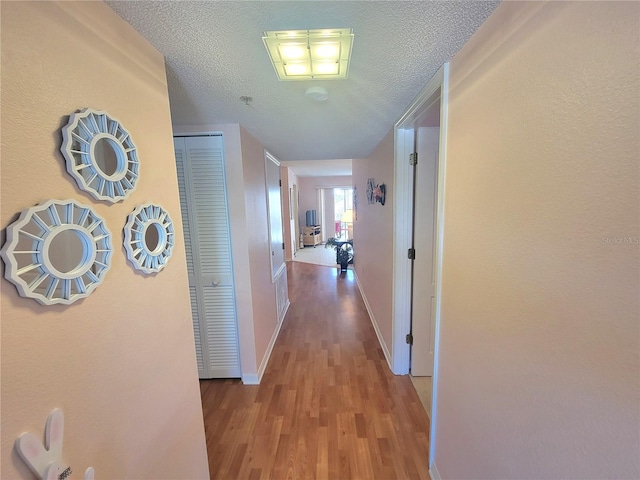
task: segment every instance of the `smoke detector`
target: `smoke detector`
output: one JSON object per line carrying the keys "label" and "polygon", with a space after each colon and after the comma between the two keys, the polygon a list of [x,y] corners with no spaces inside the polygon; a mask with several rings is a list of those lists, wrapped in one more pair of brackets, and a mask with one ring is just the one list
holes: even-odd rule
{"label": "smoke detector", "polygon": [[310,99],[317,102],[323,102],[327,100],[329,96],[328,92],[325,88],[321,87],[311,87],[306,89],[305,96]]}

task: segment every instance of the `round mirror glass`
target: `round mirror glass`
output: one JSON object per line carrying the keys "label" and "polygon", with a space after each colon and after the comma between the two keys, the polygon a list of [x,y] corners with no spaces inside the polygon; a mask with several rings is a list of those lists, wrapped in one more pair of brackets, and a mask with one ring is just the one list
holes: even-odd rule
{"label": "round mirror glass", "polygon": [[81,237],[79,232],[75,230],[64,230],[56,235],[51,241],[48,255],[52,266],[61,273],[68,273],[73,271],[82,265],[85,254],[85,244]]}
{"label": "round mirror glass", "polygon": [[104,175],[111,176],[115,174],[118,170],[118,157],[115,148],[118,148],[107,138],[101,138],[95,141],[94,150],[94,156],[95,164]]}
{"label": "round mirror glass", "polygon": [[161,230],[161,226],[157,223],[153,221],[147,228],[145,232],[144,239],[146,247],[151,253],[155,254],[160,253],[156,251],[161,247],[162,247],[160,238],[162,234]]}

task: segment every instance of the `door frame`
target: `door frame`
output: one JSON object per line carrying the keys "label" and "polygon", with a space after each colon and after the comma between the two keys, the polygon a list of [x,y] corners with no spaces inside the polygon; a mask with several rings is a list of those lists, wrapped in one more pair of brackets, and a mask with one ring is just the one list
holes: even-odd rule
{"label": "door frame", "polygon": [[[330,189],[332,198],[335,198],[334,189],[353,189],[353,185],[334,185],[332,186],[316,186],[316,197],[317,211],[321,211],[323,215],[320,215],[320,222],[322,229],[322,239],[325,243],[327,239],[335,236],[334,220],[325,223],[326,215],[326,195]],[[335,212],[335,205],[333,201],[334,207],[330,217],[333,219]],[[319,201],[321,196],[324,196],[323,201]],[[323,191],[322,195],[318,192]],[[326,231],[328,227],[329,231]]]}
{"label": "door frame", "polygon": [[392,370],[396,375],[409,374],[410,350],[405,338],[410,330],[411,294],[411,262],[407,257],[408,249],[412,247],[412,229],[413,201],[412,197],[413,171],[409,163],[409,155],[414,152],[415,132],[414,126],[417,119],[432,103],[434,95],[440,90],[440,124],[438,170],[436,228],[436,294],[434,363],[430,433],[429,462],[432,467],[435,450],[435,433],[437,425],[437,395],[439,364],[439,338],[441,315],[442,258],[443,252],[445,182],[447,143],[449,71],[449,64],[445,63],[431,79],[402,117],[395,123],[394,134],[395,149],[394,174],[393,297]]}
{"label": "door frame", "polygon": [[292,187],[292,213],[291,211],[292,218],[289,222],[293,221],[293,228],[291,229],[293,237],[293,249],[292,260],[293,260],[299,248],[300,240],[299,210],[299,192],[297,183],[293,183]]}
{"label": "door frame", "polygon": [[[283,199],[282,190],[282,182],[280,168],[281,164],[279,160],[268,151],[264,149],[265,167],[265,184],[267,213],[268,235],[270,250],[273,248],[273,239],[271,209],[276,207],[275,205],[271,205],[271,201],[269,193],[269,179],[267,174],[268,162],[271,162],[277,166],[280,180],[280,201],[277,207],[280,211],[282,240],[284,241],[284,227],[283,223],[284,219],[282,204]],[[283,260],[281,265],[274,272],[274,257],[273,253],[269,254],[272,282],[274,284],[284,268],[286,268],[286,259],[284,253],[284,243],[282,249]]]}
{"label": "door frame", "polygon": [[[418,154],[418,162],[413,169],[414,178],[413,207],[413,246],[416,250],[415,258],[412,262],[412,297],[410,327],[413,342],[410,346],[410,360],[409,371],[412,376],[425,377],[433,377],[433,356],[435,320],[435,290],[437,283],[435,276],[436,259],[437,217],[437,188],[439,167],[437,159],[440,140],[440,126],[423,125],[420,121],[414,128],[415,140],[415,150]],[[440,94],[438,90],[434,102],[425,107],[429,113],[437,108],[439,118]],[[426,144],[431,149],[435,143],[437,147],[435,152],[425,149]],[[423,208],[428,204],[430,208]],[[427,273],[429,278],[423,277]],[[426,194],[428,198],[422,196]]]}

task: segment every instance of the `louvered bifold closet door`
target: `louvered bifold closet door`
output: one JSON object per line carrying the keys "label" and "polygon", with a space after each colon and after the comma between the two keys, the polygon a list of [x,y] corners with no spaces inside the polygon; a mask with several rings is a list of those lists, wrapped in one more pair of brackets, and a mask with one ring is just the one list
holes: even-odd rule
{"label": "louvered bifold closet door", "polygon": [[241,376],[239,357],[236,308],[232,264],[232,258],[223,152],[223,136],[203,137],[182,137],[174,139],[187,258],[196,351],[200,378],[232,378]]}

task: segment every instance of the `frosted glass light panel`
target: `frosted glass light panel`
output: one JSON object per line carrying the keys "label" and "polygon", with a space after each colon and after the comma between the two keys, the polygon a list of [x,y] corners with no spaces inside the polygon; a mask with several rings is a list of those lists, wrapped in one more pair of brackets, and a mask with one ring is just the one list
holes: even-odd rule
{"label": "frosted glass light panel", "polygon": [[16,221],[7,227],[7,239],[0,253],[6,265],[5,278],[14,284],[21,296],[32,298],[43,305],[62,304],[70,304],[89,295],[103,280],[110,267],[112,251],[111,234],[102,218],[88,206],[77,203],[73,200],[50,200],[42,204],[24,210]]}
{"label": "frosted glass light panel", "polygon": [[150,203],[138,206],[128,217],[124,230],[124,246],[128,259],[135,268],[148,274],[158,272],[164,268],[172,254],[175,241],[173,224],[169,215],[162,207]]}
{"label": "frosted glass light panel", "polygon": [[119,121],[110,116],[105,112],[87,108],[70,116],[68,124],[62,129],[63,141],[61,150],[65,158],[67,171],[76,181],[80,189],[88,192],[96,199],[114,203],[124,199],[134,190],[139,174],[139,164],[136,148],[129,133]]}
{"label": "frosted glass light panel", "polygon": [[340,28],[336,29],[266,31],[263,40],[279,80],[283,81],[300,80],[320,80],[343,79],[347,78],[354,35],[350,28]]}

